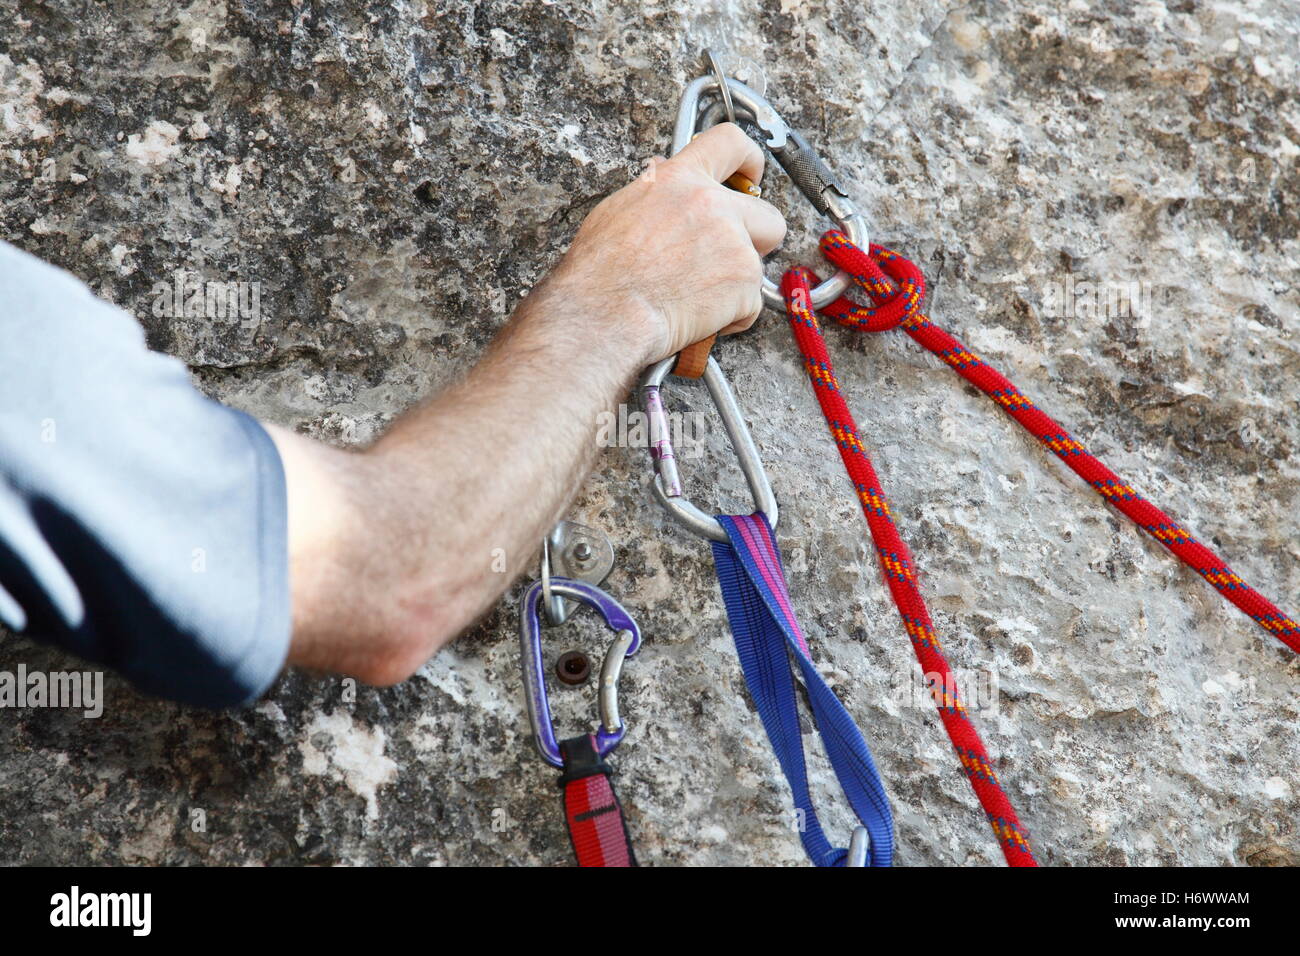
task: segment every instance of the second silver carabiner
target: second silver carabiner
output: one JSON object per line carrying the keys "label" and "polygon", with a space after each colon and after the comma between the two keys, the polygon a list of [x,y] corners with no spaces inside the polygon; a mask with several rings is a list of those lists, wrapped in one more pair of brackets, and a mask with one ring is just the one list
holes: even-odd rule
{"label": "second silver carabiner", "polygon": [[[709,539],[726,542],[729,538],[717,519],[698,508],[685,497],[677,467],[668,418],[662,402],[661,387],[677,359],[674,355],[648,368],[641,382],[642,397],[648,421],[650,450],[656,473],[651,487],[655,497],[676,521],[696,534]],[[715,359],[709,356],[703,380],[722,420],[726,432],[751,492],[755,509],[764,513],[773,529],[777,526],[779,514],[777,502],[767,478],[757,449],[729,383]]]}

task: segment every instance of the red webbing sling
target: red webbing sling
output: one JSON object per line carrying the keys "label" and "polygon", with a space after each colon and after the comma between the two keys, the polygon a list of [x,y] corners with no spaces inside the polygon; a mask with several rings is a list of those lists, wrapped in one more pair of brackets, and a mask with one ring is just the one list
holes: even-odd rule
{"label": "red webbing sling", "polygon": [[597,753],[595,736],[587,735],[560,741],[559,746],[564,763],[564,774],[558,779],[562,789],[566,823],[579,867],[631,867],[637,865],[621,806],[610,781],[611,769]]}

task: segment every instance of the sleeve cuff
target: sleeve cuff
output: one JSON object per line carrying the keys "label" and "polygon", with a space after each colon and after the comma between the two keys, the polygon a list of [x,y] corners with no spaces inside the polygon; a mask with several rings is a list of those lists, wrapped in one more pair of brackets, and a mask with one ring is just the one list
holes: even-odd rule
{"label": "sleeve cuff", "polygon": [[231,675],[237,686],[249,689],[247,695],[232,704],[246,705],[261,697],[273,684],[283,669],[288,655],[292,622],[288,559],[287,492],[282,462],[276,445],[259,421],[244,412],[232,409],[255,453],[258,488],[258,519],[259,605],[254,632],[246,653],[231,666]]}

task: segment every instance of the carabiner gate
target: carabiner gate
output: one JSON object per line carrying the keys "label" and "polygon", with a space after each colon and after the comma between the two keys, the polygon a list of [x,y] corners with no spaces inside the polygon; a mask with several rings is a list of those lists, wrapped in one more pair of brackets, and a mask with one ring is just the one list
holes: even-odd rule
{"label": "carabiner gate", "polygon": [[[696,534],[709,539],[724,542],[730,540],[720,523],[685,498],[678,470],[668,422],[661,396],[661,388],[676,359],[670,356],[650,367],[643,376],[641,390],[649,427],[649,447],[656,474],[651,487],[655,497],[676,521]],[[709,356],[703,378],[750,489],[755,508],[765,514],[774,530],[779,518],[778,506],[764,470],[760,456],[732,390],[717,361]]]}
{"label": "carabiner gate", "polygon": [[[726,86],[732,108],[738,119],[752,124],[764,133],[765,144],[799,189],[818,211],[828,216],[862,249],[868,246],[868,232],[864,218],[856,209],[837,179],[803,137],[787,125],[772,105],[762,96],[740,81],[727,76]],[[688,85],[681,99],[675,125],[671,151],[674,155],[687,145],[696,133],[724,120],[728,106],[721,95],[722,85],[715,75],[696,78]],[[852,278],[846,271],[840,270],[811,290],[811,308],[819,309],[840,297],[850,286]],[[765,276],[762,287],[763,303],[776,310],[784,310],[784,299],[777,284]],[[718,94],[717,101],[701,110],[703,98],[710,93]]]}
{"label": "carabiner gate", "polygon": [[[598,702],[600,726],[595,735],[597,752],[602,758],[615,749],[627,733],[618,710],[617,686],[624,659],[638,652],[642,638],[637,624],[619,602],[595,585],[573,579],[551,578],[548,586],[552,595],[571,599],[594,608],[617,635],[605,658],[601,669]],[[521,608],[520,638],[527,708],[535,745],[544,760],[558,768],[563,768],[563,761],[553,725],[545,679],[545,667],[541,647],[541,628],[539,610],[543,589],[542,581],[532,583],[525,595]]]}

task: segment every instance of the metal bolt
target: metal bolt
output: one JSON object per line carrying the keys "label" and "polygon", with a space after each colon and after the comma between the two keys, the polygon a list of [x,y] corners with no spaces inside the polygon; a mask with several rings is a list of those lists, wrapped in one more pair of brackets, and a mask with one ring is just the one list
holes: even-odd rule
{"label": "metal bolt", "polygon": [[570,651],[561,655],[555,664],[555,672],[558,679],[564,684],[574,686],[585,683],[591,674],[591,663],[587,655],[579,651]]}
{"label": "metal bolt", "polygon": [[575,561],[580,564],[585,564],[590,562],[593,557],[593,552],[589,543],[585,542],[580,542],[575,545],[572,553]]}

